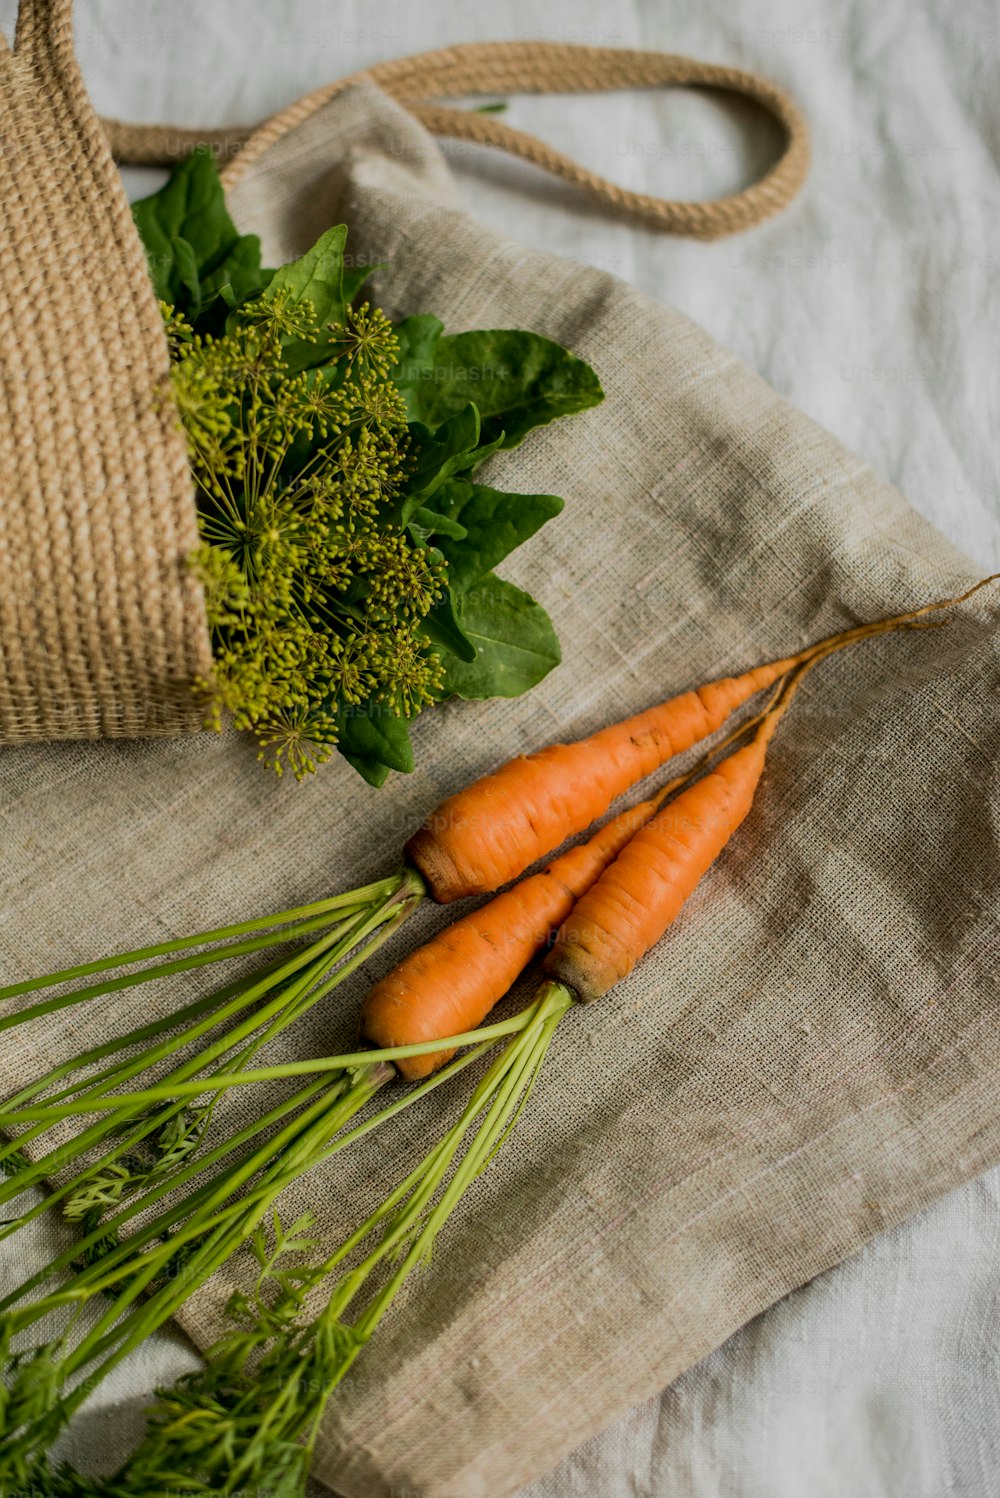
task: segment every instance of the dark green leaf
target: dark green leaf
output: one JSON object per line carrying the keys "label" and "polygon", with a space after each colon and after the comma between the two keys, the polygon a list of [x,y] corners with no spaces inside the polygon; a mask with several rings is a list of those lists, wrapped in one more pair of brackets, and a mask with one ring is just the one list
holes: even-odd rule
{"label": "dark green leaf", "polygon": [[404,773],[412,772],[414,763],[412,747],[409,737],[407,720],[396,716],[378,702],[370,701],[363,705],[341,704],[337,717],[338,747],[343,754],[377,762]]}
{"label": "dark green leaf", "polygon": [[246,235],[239,240],[223,265],[207,277],[203,278],[202,293],[206,299],[219,295],[224,296],[230,307],[237,306],[267,286],[275,274],[273,270],[260,268],[260,241],[256,235]]}
{"label": "dark green leaf", "polygon": [[181,236],[175,236],[169,244],[173,255],[176,272],[181,284],[188,293],[188,309],[195,318],[202,307],[202,287],[195,253],[189,242]]}
{"label": "dark green leaf", "polygon": [[551,340],[520,330],[481,331],[435,337],[424,327],[409,342],[406,358],[402,360],[396,377],[406,399],[409,418],[435,430],[472,401],[480,411],[483,441],[490,444],[502,436],[503,448],[518,446],[528,431],[562,416],[589,408],[603,400],[603,392],[595,373],[587,364]]}
{"label": "dark green leaf", "polygon": [[313,305],[320,334],[315,344],[291,338],[283,341],[284,353],[291,374],[326,362],[330,356],[330,339],[329,324],[343,321],[345,310],[343,286],[343,262],[347,231],[346,225],[337,225],[326,231],[306,254],[282,267],[275,273],[263,295],[268,300],[280,292],[288,293],[293,303],[307,298]]}
{"label": "dark green leaf", "polygon": [[477,648],[477,660],[468,664],[445,657],[443,694],[470,699],[519,696],[537,684],[561,659],[559,643],[547,613],[530,595],[490,573],[460,599],[460,620],[463,628]]}
{"label": "dark green leaf", "polygon": [[390,773],[390,767],[378,761],[370,760],[347,751],[342,746],[338,746],[341,754],[350,765],[371,785],[376,788],[382,788]]}
{"label": "dark green leaf", "polygon": [[427,501],[443,483],[455,474],[475,468],[500,445],[498,440],[483,446],[480,440],[480,419],[476,406],[470,403],[446,421],[435,431],[416,423],[410,425],[410,431],[414,464],[409,481],[409,493],[403,508],[404,520]]}
{"label": "dark green leaf", "polygon": [[[443,333],[444,324],[432,314],[416,314],[395,325],[394,330],[400,346],[399,362],[393,372],[393,380],[409,402],[408,391],[424,377],[423,372],[432,368],[434,346]],[[414,419],[414,411],[410,409],[410,416]]]}
{"label": "dark green leaf", "polygon": [[456,594],[462,594],[532,535],[547,521],[560,513],[565,502],[553,495],[509,493],[461,480],[451,480],[440,488],[434,498],[434,509],[443,513],[453,523],[458,522],[465,534],[457,536],[440,524],[438,547],[448,564],[448,582]]}
{"label": "dark green leaf", "polygon": [[422,619],[421,628],[433,645],[444,648],[464,662],[471,663],[477,659],[477,648],[464,629],[457,611],[455,596],[448,587],[443,597]]}
{"label": "dark green leaf", "polygon": [[132,205],[132,215],[145,248],[156,294],[186,315],[205,311],[227,281],[239,289],[240,300],[265,285],[268,273],[260,269],[260,248],[257,236],[240,236],[227,211],[215,157],[209,149],[202,146],[180,162],[162,190]]}
{"label": "dark green leaf", "polygon": [[345,304],[351,304],[369,278],[378,271],[387,268],[387,263],[379,263],[364,265],[345,266],[343,274],[342,291],[343,299]]}
{"label": "dark green leaf", "polygon": [[446,536],[456,540],[462,540],[468,533],[464,526],[447,516],[430,507],[421,507],[412,513],[410,522],[411,530],[419,534],[420,539],[424,540],[437,535]]}

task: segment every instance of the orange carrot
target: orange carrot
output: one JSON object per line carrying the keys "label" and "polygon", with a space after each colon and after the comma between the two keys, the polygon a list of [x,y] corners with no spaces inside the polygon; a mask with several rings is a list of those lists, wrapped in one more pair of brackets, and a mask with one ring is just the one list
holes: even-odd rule
{"label": "orange carrot", "polygon": [[573,909],[544,965],[549,976],[568,986],[580,1001],[596,1000],[627,975],[666,930],[749,811],[763,769],[767,743],[777,718],[760,726],[752,742],[729,755],[711,773],[684,792],[639,833]]}
{"label": "orange carrot", "polygon": [[[856,639],[827,642],[796,670],[775,705],[762,716],[752,741],[726,757],[702,779],[689,786],[640,829],[615,860],[581,898],[557,935],[543,967],[550,978],[565,985],[581,1003],[597,999],[623,979],[663,935],[749,812],[763,772],[768,745],[805,676],[825,658]],[[872,625],[869,634],[883,632],[879,625]]]}
{"label": "orange carrot", "polygon": [[822,652],[882,632],[907,627],[927,613],[963,601],[969,593],[896,616],[846,630],[790,656],[682,694],[575,743],[553,745],[532,754],[516,758],[444,801],[406,845],[406,858],[424,876],[437,902],[490,892],[520,875],[532,863],[603,815],[615,797],[677,755],[716,731],[749,698]]}
{"label": "orange carrot", "polygon": [[[633,835],[653,816],[667,795],[688,776],[663,788],[656,796],[629,809],[605,824],[588,842],[569,849],[548,866],[447,927],[397,965],[369,992],[362,1010],[362,1035],[377,1047],[394,1047],[464,1033],[478,1026],[573,909],[574,903],[610,864]],[[454,1055],[453,1049],[397,1060],[395,1064],[405,1079],[414,1080],[431,1074]]]}

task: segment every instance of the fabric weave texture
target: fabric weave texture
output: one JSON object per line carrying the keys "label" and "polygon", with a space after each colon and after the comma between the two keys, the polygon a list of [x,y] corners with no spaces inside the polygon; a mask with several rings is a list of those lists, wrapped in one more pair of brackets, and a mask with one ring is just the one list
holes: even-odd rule
{"label": "fabric weave texture", "polygon": [[[939,631],[888,637],[832,660],[814,674],[777,738],[756,808],[667,939],[612,996],[566,1018],[519,1130],[479,1184],[344,1385],[324,1427],[318,1475],[350,1498],[414,1491],[432,1498],[496,1498],[531,1480],[628,1407],[663,1387],[751,1317],[915,1210],[999,1160],[997,984],[998,609],[987,590]],[[351,254],[390,265],[375,293],[390,314],[443,310],[450,328],[522,326],[561,340],[595,366],[608,394],[603,407],[535,434],[493,468],[497,484],[565,494],[566,511],[504,570],[547,604],[563,641],[565,663],[525,700],[438,709],[416,725],[418,771],[373,792],[337,763],[304,787],[272,784],[237,734],[144,744],[28,746],[0,766],[10,848],[20,850],[18,878],[4,890],[3,967],[12,979],[120,946],[291,903],[377,875],[431,805],[510,754],[585,732],[683,687],[773,657],[843,625],[958,592],[975,579],[969,563],[887,484],[691,322],[599,271],[519,246],[467,217],[434,142],[404,109],[370,84],[359,84],[310,114],[231,180],[230,204],[242,231],[261,233],[268,264],[300,254],[330,222],[349,222]],[[310,1209],[330,1246],[407,1169],[460,1102],[438,1094],[289,1194],[287,1214]],[[188,976],[167,992],[66,1011],[49,1030],[4,1038],[0,1066],[5,1083],[92,1041],[108,1026],[198,991]],[[389,948],[289,1037],[289,1054],[322,1054],[349,1044],[362,991],[394,958]],[[187,1307],[183,1325],[203,1347],[219,1332],[222,1305],[249,1266],[238,1262]],[[430,907],[405,929],[409,945],[449,918]],[[264,1102],[228,1098],[229,1117]]]}

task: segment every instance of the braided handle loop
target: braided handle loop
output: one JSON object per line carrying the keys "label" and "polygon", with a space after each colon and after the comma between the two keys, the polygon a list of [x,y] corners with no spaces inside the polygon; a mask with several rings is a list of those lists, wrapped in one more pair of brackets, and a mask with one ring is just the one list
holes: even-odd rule
{"label": "braided handle loop", "polygon": [[[209,144],[228,160],[224,179],[230,187],[273,143],[352,83],[372,81],[405,106],[434,134],[504,150],[564,179],[621,214],[663,231],[708,240],[744,230],[783,210],[797,193],[808,171],[810,151],[807,125],[795,102],[781,88],[753,73],[664,53],[541,42],[494,42],[465,44],[388,61],[319,88],[256,128],[202,131],[104,121],[117,160],[157,165],[177,159],[199,143]],[[711,201],[671,200],[628,190],[597,175],[528,133],[516,130],[493,115],[447,107],[433,101],[450,96],[516,93],[580,93],[661,86],[707,88],[752,100],[780,125],[785,143],[781,156],[762,179],[738,193]]]}

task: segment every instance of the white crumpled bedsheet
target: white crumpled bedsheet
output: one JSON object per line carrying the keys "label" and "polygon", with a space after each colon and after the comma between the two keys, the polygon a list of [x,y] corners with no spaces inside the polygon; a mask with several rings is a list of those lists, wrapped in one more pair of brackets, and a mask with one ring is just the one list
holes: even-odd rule
{"label": "white crumpled bedsheet", "polygon": [[[818,0],[704,0],[696,7],[667,6],[656,0],[474,0],[211,0],[76,0],[79,53],[98,109],[125,118],[215,124],[259,119],[316,85],[388,57],[465,40],[540,38],[674,51],[760,70],[791,90],[807,109],[816,155],[806,192],[789,213],[749,235],[708,245],[672,240],[607,219],[572,191],[519,164],[462,145],[445,145],[471,210],[516,237],[603,267],[690,314],[890,479],[988,571],[1000,566],[1000,379],[996,354],[1000,241],[1000,95],[995,84],[1000,12],[987,0],[820,4]],[[1000,1169],[969,1185],[768,1311],[665,1392],[563,1462],[523,1498],[803,1498],[988,1498],[1000,1490]],[[537,132],[601,173],[632,187],[677,196],[708,196],[735,189],[759,170],[774,142],[748,111],[679,92],[512,100],[509,120]],[[152,1385],[196,1361],[179,1337],[159,1336],[107,1384],[66,1446],[75,1460],[108,1466],[128,1446]],[[150,191],[157,174],[128,172],[130,192]],[[0,0],[0,25],[11,36],[14,0]]]}

